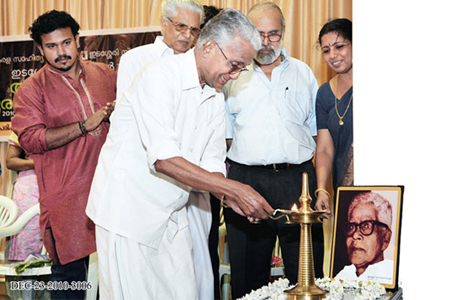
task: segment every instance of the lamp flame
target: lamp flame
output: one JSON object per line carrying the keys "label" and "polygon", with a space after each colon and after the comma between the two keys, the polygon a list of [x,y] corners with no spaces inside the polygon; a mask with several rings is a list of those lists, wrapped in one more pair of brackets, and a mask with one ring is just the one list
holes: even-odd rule
{"label": "lamp flame", "polygon": [[296,204],[294,202],[294,204],[291,209],[293,211],[294,211],[298,212],[298,208]]}

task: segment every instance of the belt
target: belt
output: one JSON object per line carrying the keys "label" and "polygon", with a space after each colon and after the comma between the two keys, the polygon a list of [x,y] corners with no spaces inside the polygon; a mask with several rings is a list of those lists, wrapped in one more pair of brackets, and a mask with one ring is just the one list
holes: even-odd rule
{"label": "belt", "polygon": [[305,163],[301,164],[281,163],[277,164],[259,165],[246,165],[234,162],[235,161],[227,160],[232,164],[233,164],[245,167],[252,168],[257,168],[261,169],[270,170],[277,172],[278,172],[281,170],[287,170],[291,168],[295,168],[303,166],[304,164]]}

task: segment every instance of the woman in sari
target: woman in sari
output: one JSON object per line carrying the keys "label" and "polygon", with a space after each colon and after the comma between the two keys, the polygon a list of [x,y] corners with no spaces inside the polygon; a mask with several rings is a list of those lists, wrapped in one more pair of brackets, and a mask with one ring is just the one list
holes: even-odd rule
{"label": "woman in sari", "polygon": [[340,186],[353,185],[353,118],[352,107],[353,93],[352,46],[352,22],[347,19],[334,19],[324,25],[319,34],[319,42],[323,57],[331,69],[338,74],[320,87],[317,94],[316,103],[317,129],[318,129],[316,159],[317,190],[315,192],[317,199],[315,209],[329,211],[325,218],[331,218],[330,202],[331,196],[327,189],[330,178],[332,174],[334,191]]}

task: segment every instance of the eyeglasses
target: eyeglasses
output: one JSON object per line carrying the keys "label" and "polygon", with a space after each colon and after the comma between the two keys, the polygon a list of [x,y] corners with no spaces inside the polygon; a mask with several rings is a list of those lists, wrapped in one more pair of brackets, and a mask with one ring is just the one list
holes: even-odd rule
{"label": "eyeglasses", "polygon": [[385,224],[375,220],[368,220],[360,223],[345,223],[344,226],[344,231],[346,236],[349,237],[353,235],[356,231],[359,226],[360,230],[360,233],[365,236],[368,236],[372,234],[374,229],[374,225],[377,225],[385,228],[390,230],[388,226],[388,225]]}
{"label": "eyeglasses", "polygon": [[241,67],[237,65],[233,64],[229,61],[227,57],[216,41],[216,44],[222,54],[229,65],[231,69],[228,73],[231,75],[235,75],[239,73],[240,74],[244,74],[248,72],[249,70],[245,67]]}
{"label": "eyeglasses", "polygon": [[266,37],[271,42],[277,42],[281,40],[282,35],[274,33],[264,34],[266,33],[260,33],[262,39],[263,41]]}
{"label": "eyeglasses", "polygon": [[193,27],[189,27],[189,26],[182,23],[177,23],[173,21],[169,18],[167,18],[175,27],[176,31],[183,33],[185,32],[189,29],[191,34],[194,36],[198,36],[200,34],[201,30],[200,28]]}

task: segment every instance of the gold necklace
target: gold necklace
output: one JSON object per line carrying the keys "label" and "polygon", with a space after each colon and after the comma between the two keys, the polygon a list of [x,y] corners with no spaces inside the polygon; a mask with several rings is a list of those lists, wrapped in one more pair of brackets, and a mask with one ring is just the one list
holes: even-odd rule
{"label": "gold necklace", "polygon": [[337,84],[335,98],[335,109],[337,114],[339,118],[339,124],[340,126],[344,125],[344,123],[343,119],[347,113],[348,110],[353,98],[353,92],[351,96],[348,104],[346,110],[345,110],[343,115],[341,116],[339,113],[337,105],[337,99],[336,95],[338,91],[338,85],[339,75],[337,79]]}

